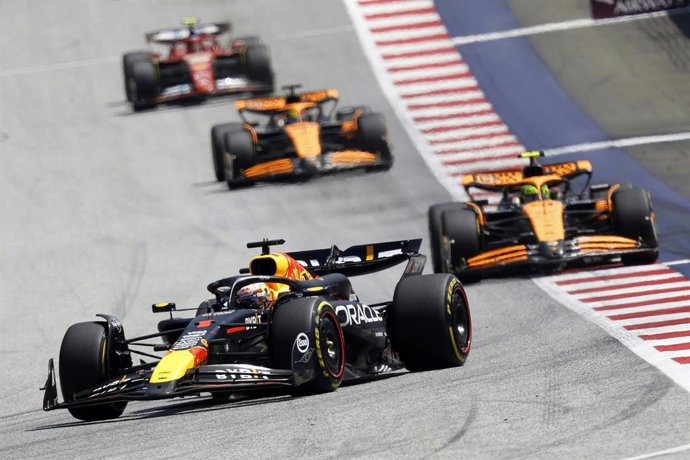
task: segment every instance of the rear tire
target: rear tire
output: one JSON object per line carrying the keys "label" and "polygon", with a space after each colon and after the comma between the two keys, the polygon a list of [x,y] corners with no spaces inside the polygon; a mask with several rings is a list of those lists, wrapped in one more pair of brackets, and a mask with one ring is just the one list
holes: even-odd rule
{"label": "rear tire", "polygon": [[464,261],[478,254],[482,251],[481,230],[479,222],[476,214],[473,210],[464,208],[465,209],[453,209],[445,211],[441,216],[442,226],[442,233],[449,239],[450,251],[449,255],[451,268],[460,278],[464,282],[475,282],[480,280],[479,276],[475,274],[467,274],[454,268],[460,266],[460,261]]}
{"label": "rear tire", "polygon": [[123,77],[126,97],[128,102],[133,102],[132,94],[130,87],[129,82],[132,77],[132,70],[134,63],[139,62],[146,62],[150,61],[150,52],[132,52],[130,53],[126,53],[123,57],[122,63],[123,65]]}
{"label": "rear tire", "polygon": [[387,310],[387,326],[393,348],[398,353],[406,368],[412,371],[419,371],[460,366],[464,364],[470,351],[472,334],[471,318],[469,308],[462,284],[453,274],[434,274],[412,276],[402,279],[396,287],[393,302]]}
{"label": "rear tire", "polygon": [[[590,198],[593,200],[607,200],[609,192],[612,186],[606,189],[593,191],[592,191],[590,187]],[[627,182],[622,183],[613,185],[618,185],[620,186],[616,189],[616,193],[623,190],[631,189],[632,187],[631,183]]]}
{"label": "rear tire", "polygon": [[649,252],[623,255],[622,260],[624,264],[643,264],[652,263],[658,258],[658,244],[656,228],[652,213],[651,197],[647,190],[639,188],[629,188],[614,192],[612,197],[614,226],[618,233],[631,239],[640,240],[646,245],[652,247]]}
{"label": "rear tire", "polygon": [[345,350],[343,332],[335,312],[331,305],[322,298],[314,297],[308,297],[291,300],[276,307],[271,325],[269,340],[269,350],[274,366],[279,369],[292,369],[292,351],[293,345],[298,335],[305,334],[309,339],[308,347],[314,349],[314,379],[294,389],[293,394],[314,394],[333,391],[339,387],[344,373],[345,365]]}
{"label": "rear tire", "polygon": [[225,137],[225,146],[226,150],[223,156],[223,161],[226,181],[230,189],[251,185],[254,184],[252,180],[244,178],[244,170],[256,164],[252,135],[246,129],[228,132]]}
{"label": "rear tire", "polygon": [[242,130],[242,125],[239,123],[228,123],[219,125],[213,126],[211,132],[211,137],[212,157],[214,168],[215,177],[218,182],[226,181],[225,170],[223,160],[224,152],[226,151],[225,144],[225,138],[228,133]]}
{"label": "rear tire", "polygon": [[446,271],[444,268],[444,257],[442,251],[442,239],[443,237],[441,217],[444,212],[455,208],[464,209],[461,203],[452,202],[433,205],[429,207],[428,214],[428,219],[432,268],[435,273],[442,273]]}
{"label": "rear tire", "polygon": [[[74,393],[95,387],[116,375],[108,366],[108,356],[107,330],[104,322],[84,322],[72,325],[66,332],[61,345],[59,361],[59,370],[60,380],[63,396],[66,402],[72,401]],[[75,418],[86,421],[106,420],[119,417],[123,412],[127,404],[126,402],[118,402],[92,406],[69,408],[68,410]]]}
{"label": "rear tire", "polygon": [[259,45],[264,44],[260,37],[256,36],[246,36],[244,37],[238,37],[233,39],[232,42],[233,46],[239,46],[240,44],[244,47],[252,45]]}
{"label": "rear tire", "polygon": [[391,168],[393,163],[393,158],[387,140],[387,128],[383,114],[373,112],[361,115],[357,120],[357,128],[356,139],[361,149],[370,152],[378,154],[382,164],[370,169],[379,170],[387,170]]}
{"label": "rear tire", "polygon": [[256,93],[272,93],[274,89],[274,76],[271,65],[269,49],[264,45],[260,44],[247,45],[243,52],[244,63],[248,78],[254,82],[266,85],[266,88],[254,92]]}
{"label": "rear tire", "polygon": [[337,110],[335,116],[336,121],[340,122],[348,120],[351,120],[358,110],[361,110],[363,115],[371,112],[371,108],[366,105],[360,105],[358,106],[344,107]]}

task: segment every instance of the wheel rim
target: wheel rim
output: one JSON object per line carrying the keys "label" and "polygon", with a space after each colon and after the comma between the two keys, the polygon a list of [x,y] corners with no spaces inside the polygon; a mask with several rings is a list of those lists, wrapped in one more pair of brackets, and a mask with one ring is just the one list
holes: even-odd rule
{"label": "wheel rim", "polygon": [[344,368],[343,357],[344,353],[342,337],[340,329],[336,326],[335,319],[330,312],[325,312],[322,316],[319,323],[319,329],[320,341],[319,346],[321,349],[326,369],[333,378],[338,378],[342,375]]}
{"label": "wheel rim", "polygon": [[465,300],[459,288],[454,290],[451,300],[451,317],[453,332],[456,338],[456,342],[463,353],[466,353],[469,349],[471,337],[471,321]]}

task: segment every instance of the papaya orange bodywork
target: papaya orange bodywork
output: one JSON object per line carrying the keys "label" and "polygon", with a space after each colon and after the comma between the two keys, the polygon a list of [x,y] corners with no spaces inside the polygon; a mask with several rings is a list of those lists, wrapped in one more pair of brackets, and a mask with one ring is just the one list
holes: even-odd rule
{"label": "papaya orange bodywork", "polygon": [[378,160],[376,154],[359,150],[344,150],[342,151],[335,152],[330,155],[330,159],[333,164],[355,164],[359,163],[363,164],[374,163]]}
{"label": "papaya orange bodywork", "polygon": [[320,125],[315,122],[298,122],[284,127],[285,132],[292,143],[294,147],[298,157],[303,158],[315,157],[321,154],[320,129]]}
{"label": "papaya orange bodywork", "polygon": [[523,206],[523,213],[528,217],[535,235],[538,241],[543,242],[556,241],[563,240],[565,236],[563,217],[563,203],[555,200],[545,200],[528,203]]}
{"label": "papaya orange bodywork", "polygon": [[507,247],[488,251],[468,259],[467,262],[468,267],[473,268],[480,268],[500,264],[517,262],[527,260],[528,256],[526,247],[523,245],[515,245]]}
{"label": "papaya orange bodywork", "polygon": [[247,168],[244,172],[244,176],[248,178],[254,178],[258,177],[291,173],[294,170],[291,159],[280,159],[258,164]]}
{"label": "papaya orange bodywork", "polygon": [[594,252],[620,250],[631,249],[636,249],[638,246],[638,242],[632,239],[624,237],[609,235],[603,236],[584,236],[576,238],[579,247],[582,252]]}

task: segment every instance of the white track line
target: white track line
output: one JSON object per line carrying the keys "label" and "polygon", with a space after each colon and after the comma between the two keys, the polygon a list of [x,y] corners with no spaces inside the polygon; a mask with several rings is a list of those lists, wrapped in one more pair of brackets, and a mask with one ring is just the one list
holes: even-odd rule
{"label": "white track line", "polygon": [[122,58],[119,56],[111,56],[60,63],[42,65],[15,69],[0,71],[0,78],[4,77],[28,74],[42,73],[51,71],[72,69],[82,67],[108,64],[119,61]]}
{"label": "white track line", "polygon": [[662,456],[683,452],[690,451],[690,444],[683,445],[667,449],[650,453],[632,457],[628,457],[621,460],[644,460]]}
{"label": "white track line", "polygon": [[457,37],[453,38],[452,41],[455,45],[462,45],[535,35],[554,32],[571,30],[623,23],[638,21],[658,17],[666,17],[670,15],[683,14],[690,13],[690,6],[669,11],[662,11],[621,17],[602,19],[596,19],[586,18],[545,24],[496,32]]}
{"label": "white track line", "polygon": [[669,266],[677,265],[690,264],[690,259],[681,259],[683,260],[679,260],[668,262],[661,263],[664,265]]}
{"label": "white track line", "polygon": [[585,143],[544,150],[547,156],[553,156],[571,153],[602,150],[613,148],[618,148],[663,143],[676,142],[690,140],[690,132],[645,136],[626,138],[615,140],[590,143]]}

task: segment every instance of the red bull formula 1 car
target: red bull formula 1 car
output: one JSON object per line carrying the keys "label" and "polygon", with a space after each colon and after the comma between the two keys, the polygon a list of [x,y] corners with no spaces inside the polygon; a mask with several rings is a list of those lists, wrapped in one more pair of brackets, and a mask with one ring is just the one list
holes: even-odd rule
{"label": "red bull formula 1 car", "polygon": [[[598,264],[619,261],[625,264],[651,263],[657,259],[659,249],[650,192],[627,184],[606,184],[590,186],[593,168],[588,160],[542,165],[537,160],[544,152],[529,152],[519,155],[531,162],[524,168],[465,175],[461,181],[470,198],[468,202],[431,205],[428,214],[434,272],[455,272],[462,280],[477,280],[483,276],[527,267],[557,270],[576,264]],[[474,199],[476,192],[501,194],[501,199],[497,206],[491,206],[487,199]]]}
{"label": "red bull formula 1 car", "polygon": [[[286,387],[299,395],[337,390],[342,381],[373,376],[403,368],[415,371],[461,366],[469,354],[472,336],[470,312],[463,286],[453,274],[421,275],[427,257],[417,253],[421,243],[419,239],[357,246],[341,251],[337,247],[289,253],[270,253],[269,246],[285,242],[280,240],[251,243],[247,247],[262,247],[262,254],[253,258],[241,274],[209,283],[208,288],[214,297],[191,309],[193,318],[174,318],[175,303],[153,304],[153,312],[170,312],[170,318],[158,322],[158,332],[128,339],[119,320],[109,315],[99,315],[104,321],[78,323],[68,329],[62,342],[59,358],[59,378],[64,402],[59,402],[53,359],[49,360],[49,375],[44,388],[43,410],[68,409],[73,416],[82,420],[101,420],[121,416],[128,401],[162,399],[210,393],[215,401],[225,401],[231,393],[264,388]],[[363,275],[394,266],[407,261],[404,277],[397,283],[393,301],[367,305],[354,293],[348,276]],[[133,363],[132,355],[146,358],[147,362]],[[151,354],[151,350],[165,353],[162,357]]]}
{"label": "red bull formula 1 car", "polygon": [[220,43],[218,36],[230,32],[230,23],[198,24],[197,18],[187,18],[183,23],[185,27],[157,31],[146,34],[148,44],[168,47],[167,52],[162,53],[151,51],[132,52],[123,55],[123,70],[126,97],[136,110],[151,107],[164,102],[193,97],[201,97],[240,92],[272,93],[274,79],[268,49],[257,36],[232,39],[227,46]]}
{"label": "red bull formula 1 car", "polygon": [[383,115],[371,111],[367,106],[348,107],[337,110],[338,92],[334,89],[298,93],[299,84],[284,87],[288,92],[286,96],[278,96],[239,100],[235,104],[244,123],[230,123],[214,126],[211,131],[212,155],[216,180],[227,182],[230,188],[246,186],[262,180],[302,177],[358,168],[369,170],[388,170],[392,165],[393,159],[387,139],[387,129]]}

